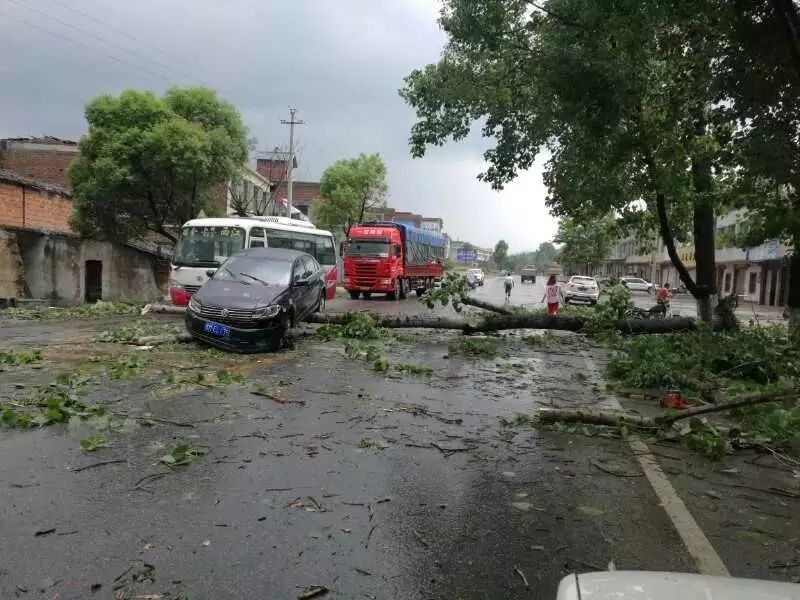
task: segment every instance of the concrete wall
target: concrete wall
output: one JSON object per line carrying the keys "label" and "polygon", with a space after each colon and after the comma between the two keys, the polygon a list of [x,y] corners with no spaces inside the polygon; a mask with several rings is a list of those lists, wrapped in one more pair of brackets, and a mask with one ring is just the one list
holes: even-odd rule
{"label": "concrete wall", "polygon": [[30,297],[50,299],[55,304],[70,305],[84,302],[86,290],[85,271],[86,261],[97,260],[102,262],[102,299],[138,303],[158,300],[164,296],[156,284],[155,258],[148,254],[137,250],[104,242],[85,240],[73,237],[25,231],[17,233],[19,250],[23,261],[27,291]]}
{"label": "concrete wall", "polygon": [[8,232],[0,229],[0,299],[15,298],[24,296],[24,273],[22,260],[18,248],[16,235],[12,232]]}

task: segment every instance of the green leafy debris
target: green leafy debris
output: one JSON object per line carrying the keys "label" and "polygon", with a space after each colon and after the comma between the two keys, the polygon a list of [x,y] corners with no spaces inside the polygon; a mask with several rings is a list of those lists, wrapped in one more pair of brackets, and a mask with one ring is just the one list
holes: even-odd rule
{"label": "green leafy debris", "polygon": [[160,458],[160,462],[170,467],[176,467],[185,466],[189,464],[193,461],[205,455],[206,451],[194,447],[187,443],[182,443],[175,446],[170,453],[165,455]]}
{"label": "green leafy debris", "polygon": [[0,312],[0,318],[32,320],[51,320],[89,317],[108,316],[129,315],[140,314],[142,306],[115,302],[97,301],[99,302],[73,307],[44,307],[22,308],[9,308]]}
{"label": "green leafy debris", "polygon": [[94,435],[80,440],[80,445],[82,450],[86,452],[93,452],[97,450],[106,446],[104,438],[98,435]]}
{"label": "green leafy debris", "polygon": [[41,362],[43,359],[41,349],[33,349],[35,350],[18,352],[10,351],[0,351],[0,365],[7,365],[14,366],[23,365]]}

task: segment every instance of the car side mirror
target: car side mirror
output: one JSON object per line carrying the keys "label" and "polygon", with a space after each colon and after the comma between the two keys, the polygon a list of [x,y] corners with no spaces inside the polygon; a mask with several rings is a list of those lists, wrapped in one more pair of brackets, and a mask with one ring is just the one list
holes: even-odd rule
{"label": "car side mirror", "polygon": [[215,275],[216,271],[216,269],[208,269],[206,272],[207,277],[211,278]]}

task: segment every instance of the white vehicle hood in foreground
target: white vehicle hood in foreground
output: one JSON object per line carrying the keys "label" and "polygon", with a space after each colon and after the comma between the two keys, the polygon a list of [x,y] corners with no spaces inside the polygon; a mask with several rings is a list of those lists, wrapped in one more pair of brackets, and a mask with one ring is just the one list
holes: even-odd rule
{"label": "white vehicle hood in foreground", "polygon": [[[580,574],[567,576],[561,581],[558,591],[557,600],[800,600],[800,584],[796,584],[748,579],[663,572],[631,571],[615,571]],[[580,594],[577,589],[577,582],[580,582]]]}

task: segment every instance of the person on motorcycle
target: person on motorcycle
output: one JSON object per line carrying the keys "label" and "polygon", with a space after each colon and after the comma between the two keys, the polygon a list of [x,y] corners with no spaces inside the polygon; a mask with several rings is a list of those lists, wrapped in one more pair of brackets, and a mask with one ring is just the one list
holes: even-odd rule
{"label": "person on motorcycle", "polygon": [[670,300],[672,296],[669,283],[665,282],[662,287],[658,291],[656,297],[656,301],[657,305],[663,312],[665,317],[669,313],[670,305]]}
{"label": "person on motorcycle", "polygon": [[506,302],[510,301],[511,290],[514,285],[514,280],[511,271],[507,271],[504,280],[505,296]]}

